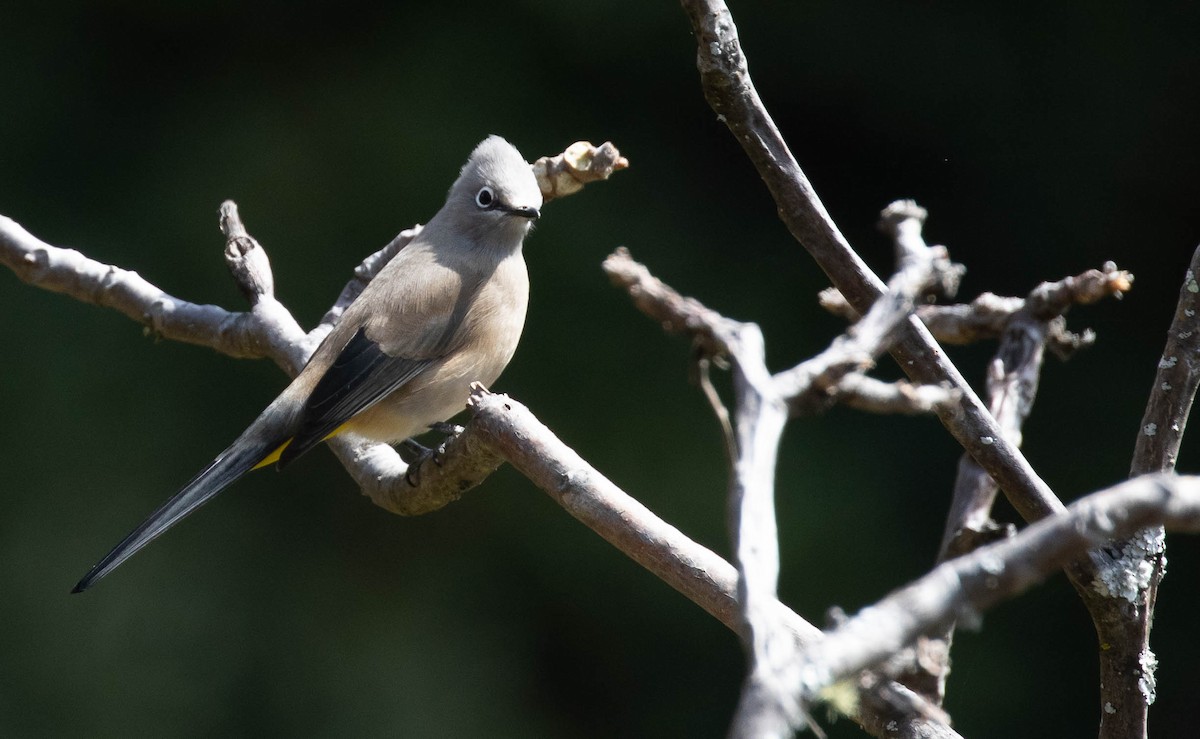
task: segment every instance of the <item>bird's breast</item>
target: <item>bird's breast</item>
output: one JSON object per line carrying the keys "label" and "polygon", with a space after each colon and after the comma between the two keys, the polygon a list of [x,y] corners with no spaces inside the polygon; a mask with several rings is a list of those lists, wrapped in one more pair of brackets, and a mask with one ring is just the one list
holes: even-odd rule
{"label": "bird's breast", "polygon": [[430,424],[447,420],[465,408],[472,383],[478,382],[490,387],[504,370],[516,351],[525,321],[528,299],[528,278],[523,259],[518,253],[512,258],[503,260],[476,292],[450,351],[402,388],[356,416],[346,430],[377,440],[392,443],[426,431]]}

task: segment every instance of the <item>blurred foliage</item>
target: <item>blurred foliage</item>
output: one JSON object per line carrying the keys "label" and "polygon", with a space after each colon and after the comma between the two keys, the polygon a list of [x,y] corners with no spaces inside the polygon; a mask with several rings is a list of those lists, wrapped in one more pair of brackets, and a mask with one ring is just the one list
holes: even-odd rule
{"label": "blurred foliage", "polygon": [[[599,272],[601,258],[622,243],[667,282],[730,316],[763,325],[773,367],[782,368],[819,349],[842,327],[814,305],[824,277],[776,219],[773,204],[735,143],[702,101],[686,17],[672,2],[467,3],[13,3],[0,10],[0,210],[48,241],[133,270],[180,297],[238,308],[242,301],[222,268],[216,206],[231,197],[272,257],[280,296],[305,325],[316,321],[363,256],[434,212],[471,146],[490,132],[507,136],[532,160],[582,138],[615,141],[633,167],[550,208],[526,247],[534,289],[523,346],[495,389],[515,395],[615,482],[699,541],[727,553],[722,442],[701,395],[686,383],[687,347],[639,315]],[[450,509],[412,520],[392,517],[363,500],[329,454],[315,454],[293,472],[253,475],[81,598],[66,593],[88,566],[235,435],[284,384],[275,367],[147,338],[130,320],[0,276],[1,398],[7,422],[0,431],[0,734],[7,736],[723,736],[744,668],[735,637],[575,522],[509,468]],[[879,209],[897,197],[914,197],[931,212],[926,235],[969,267],[964,298],[985,290],[1013,294],[1112,259],[1138,276],[1129,299],[1075,310],[1072,326],[1097,328],[1099,343],[1066,365],[1050,361],[1024,443],[1034,465],[1066,500],[1123,478],[1183,270],[1198,239],[1198,11],[1126,4],[1040,5],[749,0],[732,4],[757,84],[798,158],[847,236],[878,271],[889,269],[890,247],[873,228]],[[832,604],[854,610],[924,571],[933,559],[959,450],[934,419],[874,418],[842,409],[790,427],[779,472],[784,600],[817,624]],[[966,736],[1094,736],[1095,649],[1087,616],[1062,577],[987,615],[981,631],[958,638],[948,706]],[[1200,549],[1195,538],[1173,536],[1154,642],[1162,665],[1152,725],[1161,736],[1187,733],[1200,661],[1195,615]],[[952,350],[968,377],[981,378],[989,347]],[[859,735],[843,720],[831,735]],[[1196,469],[1188,443],[1180,469]]]}

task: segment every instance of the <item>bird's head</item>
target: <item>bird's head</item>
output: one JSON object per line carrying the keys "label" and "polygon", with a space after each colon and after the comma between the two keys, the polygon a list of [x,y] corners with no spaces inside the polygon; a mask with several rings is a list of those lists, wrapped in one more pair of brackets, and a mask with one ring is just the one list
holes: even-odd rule
{"label": "bird's head", "polygon": [[515,236],[518,244],[540,214],[543,199],[536,180],[529,165],[515,147],[499,136],[492,135],[480,143],[474,150],[448,194],[447,209],[453,212],[459,223],[473,234],[485,239],[511,237]]}

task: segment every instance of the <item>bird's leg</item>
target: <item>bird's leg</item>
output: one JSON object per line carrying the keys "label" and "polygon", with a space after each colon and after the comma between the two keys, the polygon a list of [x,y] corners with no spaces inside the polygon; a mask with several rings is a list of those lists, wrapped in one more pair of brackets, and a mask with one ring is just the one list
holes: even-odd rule
{"label": "bird's leg", "polygon": [[419,467],[428,459],[435,456],[435,451],[422,445],[413,439],[409,438],[400,442],[398,450],[408,466],[405,475],[406,482],[412,487],[418,487],[420,482]]}
{"label": "bird's leg", "polygon": [[418,462],[432,455],[433,450],[419,443],[413,438],[409,438],[399,442],[398,449],[403,460],[410,465],[414,462]]}

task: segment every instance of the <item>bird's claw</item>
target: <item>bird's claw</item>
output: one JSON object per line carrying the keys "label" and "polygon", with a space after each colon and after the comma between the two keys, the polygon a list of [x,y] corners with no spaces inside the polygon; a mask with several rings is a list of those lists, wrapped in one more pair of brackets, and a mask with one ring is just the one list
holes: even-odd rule
{"label": "bird's claw", "polygon": [[400,446],[412,459],[408,461],[408,468],[405,474],[406,481],[412,487],[417,487],[420,482],[420,466],[427,460],[431,459],[438,467],[442,467],[447,443],[451,437],[461,434],[465,430],[462,426],[447,422],[437,422],[429,425],[430,430],[443,434],[447,437],[437,446],[431,449],[410,438],[401,442]]}

